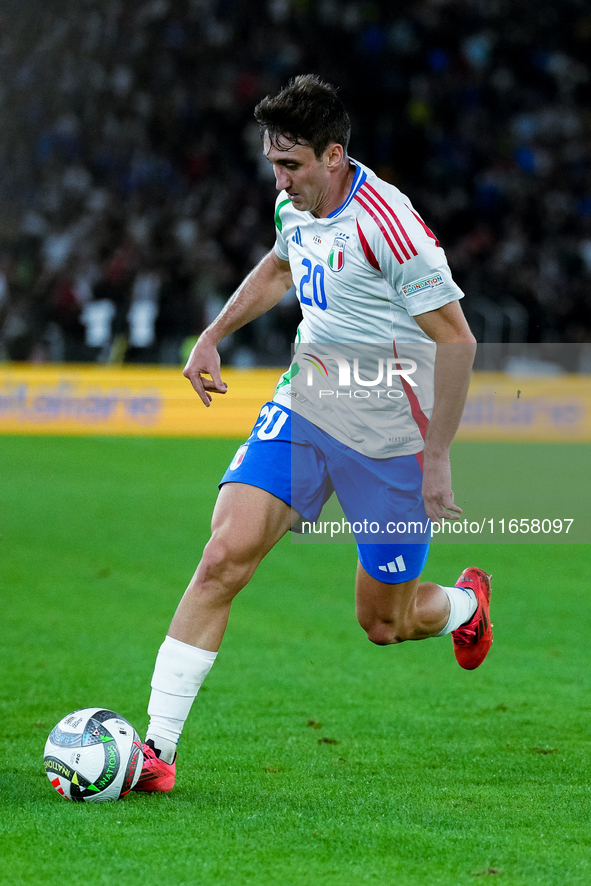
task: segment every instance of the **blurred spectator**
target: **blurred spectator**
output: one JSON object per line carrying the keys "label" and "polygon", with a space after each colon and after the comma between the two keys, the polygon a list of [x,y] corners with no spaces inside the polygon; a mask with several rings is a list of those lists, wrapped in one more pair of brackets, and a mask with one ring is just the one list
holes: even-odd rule
{"label": "blurred spectator", "polygon": [[90,299],[83,309],[80,318],[86,329],[85,342],[88,347],[96,350],[97,356],[101,353],[106,357],[105,351],[109,346],[112,340],[112,323],[115,312],[115,307],[112,301],[106,298]]}
{"label": "blurred spectator", "polygon": [[[479,337],[519,337],[531,341],[591,341],[591,129],[587,110],[591,93],[591,10],[582,0],[497,0],[403,0],[396,4],[372,0],[268,0],[255,8],[238,0],[98,0],[16,3],[10,0],[0,18],[1,104],[4,124],[0,140],[0,358],[180,362],[188,340],[197,335],[249,269],[273,243],[274,183],[251,115],[256,101],[297,73],[312,71],[339,85],[353,119],[352,154],[407,192],[445,247],[457,281],[472,298],[465,305]],[[286,362],[299,315],[292,293],[272,313],[225,342],[224,360],[245,365]]]}

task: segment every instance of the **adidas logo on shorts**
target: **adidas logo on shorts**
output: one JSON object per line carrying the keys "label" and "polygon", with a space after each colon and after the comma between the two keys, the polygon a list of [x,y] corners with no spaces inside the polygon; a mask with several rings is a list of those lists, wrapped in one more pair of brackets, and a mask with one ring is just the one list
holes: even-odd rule
{"label": "adidas logo on shorts", "polygon": [[406,566],[404,560],[402,556],[399,556],[395,558],[395,560],[390,562],[385,565],[379,566],[379,570],[381,571],[393,573],[399,572],[406,571]]}

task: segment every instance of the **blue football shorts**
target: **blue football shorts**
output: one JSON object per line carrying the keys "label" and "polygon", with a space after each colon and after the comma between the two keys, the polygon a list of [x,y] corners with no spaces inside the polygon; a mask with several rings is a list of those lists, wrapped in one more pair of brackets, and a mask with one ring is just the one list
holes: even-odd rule
{"label": "blue football shorts", "polygon": [[430,522],[425,512],[422,496],[422,470],[415,455],[384,459],[373,459],[356,452],[310,422],[273,402],[263,406],[249,438],[238,449],[219,485],[236,482],[264,489],[295,509],[305,521],[315,524],[325,503],[335,491],[356,540],[359,560],[364,569],[374,578],[387,583],[395,584],[418,577],[424,567],[429,552]]}

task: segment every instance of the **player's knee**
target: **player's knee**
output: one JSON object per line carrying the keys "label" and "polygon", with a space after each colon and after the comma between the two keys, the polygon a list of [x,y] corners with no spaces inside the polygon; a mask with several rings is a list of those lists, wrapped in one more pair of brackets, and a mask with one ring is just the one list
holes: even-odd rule
{"label": "player's knee", "polygon": [[247,583],[258,564],[258,560],[254,552],[241,549],[229,539],[223,536],[214,535],[206,545],[199,568],[202,589],[211,589],[211,593],[225,590],[232,594],[236,593]]}
{"label": "player's knee", "polygon": [[408,612],[389,619],[375,617],[368,619],[366,624],[362,623],[369,640],[376,645],[390,645],[400,643],[409,640],[421,640],[433,635],[433,623],[426,623],[417,618],[416,613]]}
{"label": "player's knee", "polygon": [[402,625],[393,620],[385,620],[378,618],[372,618],[362,625],[370,642],[376,645],[385,646],[400,643],[409,638],[406,631]]}

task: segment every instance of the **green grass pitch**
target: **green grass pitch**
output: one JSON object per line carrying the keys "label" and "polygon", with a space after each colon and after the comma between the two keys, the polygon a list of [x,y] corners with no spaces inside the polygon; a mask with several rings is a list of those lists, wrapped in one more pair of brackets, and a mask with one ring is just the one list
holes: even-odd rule
{"label": "green grass pitch", "polygon": [[[424,577],[451,585],[465,565],[478,565],[494,574],[495,645],[483,667],[464,673],[454,662],[450,637],[386,648],[372,646],[355,622],[352,583],[356,555],[353,546],[298,546],[285,539],[267,558],[250,586],[237,599],[221,654],[195,705],[180,745],[177,786],[169,796],[132,795],[119,804],[68,804],[52,790],[42,768],[43,745],[51,726],[74,708],[96,705],[114,708],[144,733],[149,685],[155,654],[207,538],[216,482],[237,445],[233,441],[0,437],[1,490],[0,499],[1,689],[0,846],[2,880],[8,884],[125,884],[129,886],[391,886],[452,886],[496,882],[505,886],[591,884],[591,722],[589,546],[434,545]],[[463,444],[463,459],[494,459],[497,448]]]}

